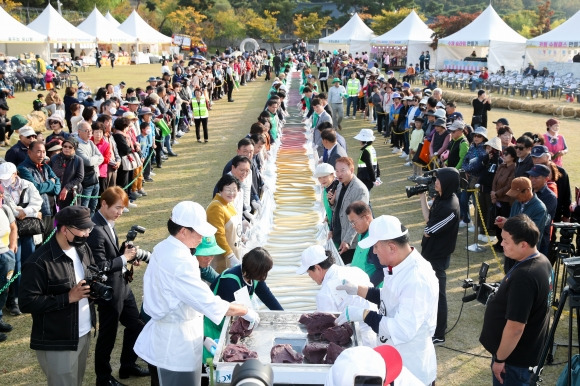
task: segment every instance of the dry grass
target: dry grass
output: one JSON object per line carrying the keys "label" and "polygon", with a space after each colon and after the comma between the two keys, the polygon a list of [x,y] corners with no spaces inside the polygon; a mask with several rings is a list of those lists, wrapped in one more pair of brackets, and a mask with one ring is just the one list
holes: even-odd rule
{"label": "dry grass", "polygon": [[[138,224],[148,227],[145,235],[140,235],[137,241],[143,248],[150,249],[167,235],[165,224],[171,209],[178,201],[188,199],[197,201],[205,206],[210,202],[212,189],[224,164],[234,155],[237,140],[244,136],[264,105],[269,83],[260,80],[249,84],[234,94],[236,103],[218,102],[210,113],[210,142],[205,145],[196,143],[193,133],[185,136],[175,148],[180,157],[170,159],[160,170],[155,169],[155,182],[145,186],[150,195],[138,201],[138,207],[122,217],[117,226],[121,238],[131,225]],[[437,347],[439,384],[452,385],[490,385],[489,356],[478,342],[484,309],[480,304],[473,302],[465,305],[457,326],[449,333],[445,347]],[[404,190],[411,169],[404,167],[401,159],[391,154],[389,147],[377,140],[376,146],[385,184],[372,190],[371,199],[375,215],[389,214],[397,216],[410,228],[412,244],[419,247],[423,224],[418,198],[407,199]],[[5,316],[6,320],[15,326],[7,341],[0,344],[0,385],[45,384],[45,379],[36,361],[35,353],[28,348],[31,323],[29,314],[16,318]],[[469,276],[475,278],[482,261],[490,263],[491,280],[499,280],[501,276],[499,267],[489,250],[484,253],[466,255],[465,245],[473,243],[472,237],[467,242],[465,230],[461,230],[448,274],[449,327],[457,320],[464,292],[459,285],[467,275],[467,264],[470,263]],[[114,70],[107,68],[98,71],[93,68],[88,73],[81,73],[81,77],[95,90],[98,85],[107,81],[114,83],[124,80],[131,86],[144,85],[147,78],[158,73],[159,65],[119,67]],[[503,116],[509,119],[517,135],[527,131],[542,132],[547,116],[494,109],[490,113],[490,121]],[[362,128],[372,127],[365,120],[344,121],[342,133],[348,141],[350,157],[358,158],[358,145],[352,137]],[[561,127],[571,149],[580,149],[580,122],[566,119]],[[35,93],[19,93],[16,99],[10,101],[11,113],[29,112]],[[580,185],[580,162],[575,158],[578,151],[572,151],[564,161],[573,185]],[[545,371],[545,384],[554,384],[563,366],[549,366]],[[121,327],[111,363],[117,375],[122,333]],[[141,298],[142,273],[146,267],[141,267],[132,286],[137,298]],[[87,367],[85,384],[95,384],[92,354]],[[125,383],[132,385],[147,385],[150,380],[132,378]],[[559,343],[568,335],[564,321],[559,328]],[[556,361],[565,361],[565,348],[557,350]],[[469,106],[462,104],[458,107],[467,117],[472,113]],[[471,353],[465,354],[453,350]]]}

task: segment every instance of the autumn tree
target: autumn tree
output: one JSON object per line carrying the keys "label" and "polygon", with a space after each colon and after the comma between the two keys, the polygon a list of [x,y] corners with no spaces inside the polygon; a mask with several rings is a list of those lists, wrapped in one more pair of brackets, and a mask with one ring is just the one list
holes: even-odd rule
{"label": "autumn tree", "polygon": [[[373,21],[371,24],[371,28],[377,35],[381,35],[390,30],[396,26],[402,21],[411,13],[412,9],[406,8],[402,8],[397,11],[390,11],[382,10],[380,15],[374,16]],[[419,17],[425,22],[426,18],[420,15]]]}
{"label": "autumn tree", "polygon": [[531,33],[532,37],[538,36],[547,32],[551,31],[551,19],[555,12],[551,8],[551,0],[545,0],[544,3],[539,2],[537,15],[538,15],[536,26],[531,29]]}
{"label": "autumn tree", "polygon": [[319,16],[317,12],[313,12],[308,14],[309,15],[298,14],[294,16],[293,23],[295,27],[295,31],[294,34],[305,41],[309,41],[318,38],[322,36],[322,31],[327,25],[331,18],[330,16]]}
{"label": "autumn tree", "polygon": [[433,23],[428,26],[434,31],[433,36],[434,41],[432,47],[436,49],[438,40],[442,38],[450,35],[460,30],[469,24],[479,16],[481,12],[471,13],[472,14],[460,12],[452,16],[438,16]]}
{"label": "autumn tree", "polygon": [[176,10],[168,14],[166,18],[168,23],[170,24],[174,33],[184,33],[196,37],[201,37],[202,28],[201,25],[202,21],[206,19],[206,16],[196,11],[196,9],[190,6],[185,7],[180,7]]}
{"label": "autumn tree", "polygon": [[251,9],[245,11],[244,19],[247,36],[254,38],[258,38],[268,42],[275,43],[280,41],[281,30],[277,24],[277,17],[278,13],[277,11],[271,12],[267,10],[263,11],[264,16],[261,16]]}

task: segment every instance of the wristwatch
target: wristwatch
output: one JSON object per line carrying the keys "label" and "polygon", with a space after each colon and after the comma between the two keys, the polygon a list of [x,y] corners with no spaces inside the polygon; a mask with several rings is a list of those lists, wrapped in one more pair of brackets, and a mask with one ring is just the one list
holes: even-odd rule
{"label": "wristwatch", "polygon": [[493,358],[494,363],[496,363],[500,364],[505,363],[505,359],[503,360],[499,360],[495,354],[494,353]]}

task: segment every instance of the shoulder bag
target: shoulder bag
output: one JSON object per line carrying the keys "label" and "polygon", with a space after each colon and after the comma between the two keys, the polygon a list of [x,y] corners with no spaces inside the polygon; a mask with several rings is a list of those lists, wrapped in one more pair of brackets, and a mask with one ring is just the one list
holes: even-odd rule
{"label": "shoulder bag", "polygon": [[[44,225],[40,219],[36,217],[26,217],[23,219],[16,219],[17,228],[19,237],[24,237],[31,236],[44,233]],[[25,209],[28,205],[28,203],[22,203],[23,199],[25,193],[28,188],[24,188],[20,195],[19,201],[18,205]]]}

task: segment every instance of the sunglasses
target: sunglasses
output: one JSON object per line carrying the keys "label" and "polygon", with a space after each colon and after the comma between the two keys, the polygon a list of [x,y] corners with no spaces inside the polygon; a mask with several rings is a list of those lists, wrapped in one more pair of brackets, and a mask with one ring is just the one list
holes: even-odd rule
{"label": "sunglasses", "polygon": [[60,122],[58,121],[49,121],[49,123],[48,121],[49,125],[60,124]]}
{"label": "sunglasses", "polygon": [[516,148],[515,146],[516,150],[518,150],[522,151],[526,149],[524,146],[516,146]]}
{"label": "sunglasses", "polygon": [[29,139],[35,138],[34,139],[38,138],[37,137],[37,135],[32,135],[25,137]]}
{"label": "sunglasses", "polygon": [[74,147],[72,146],[62,146],[63,149],[74,149]]}

